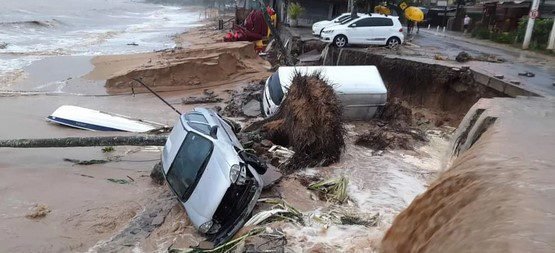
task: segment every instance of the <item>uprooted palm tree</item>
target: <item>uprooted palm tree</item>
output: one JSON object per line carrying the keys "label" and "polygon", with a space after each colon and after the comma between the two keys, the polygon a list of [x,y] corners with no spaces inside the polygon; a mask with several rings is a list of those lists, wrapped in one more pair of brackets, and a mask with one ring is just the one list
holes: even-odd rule
{"label": "uprooted palm tree", "polygon": [[333,87],[323,80],[320,74],[306,75],[296,73],[293,78],[287,96],[281,104],[278,112],[266,121],[262,128],[267,138],[280,145],[291,147],[295,153],[285,166],[285,171],[314,166],[326,166],[339,160],[342,151],[345,146],[344,135],[344,129],[342,123],[342,108],[341,103],[334,91]]}

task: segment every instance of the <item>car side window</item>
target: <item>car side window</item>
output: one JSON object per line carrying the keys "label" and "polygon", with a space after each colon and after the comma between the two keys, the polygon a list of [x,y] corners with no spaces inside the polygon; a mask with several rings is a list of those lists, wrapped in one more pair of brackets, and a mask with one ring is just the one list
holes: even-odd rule
{"label": "car side window", "polygon": [[375,17],[371,17],[373,18],[367,18],[359,20],[355,22],[357,28],[358,27],[372,27],[389,26],[393,26],[393,22],[391,19],[387,18]]}
{"label": "car side window", "polygon": [[391,19],[387,18],[372,18],[372,26],[393,26],[393,21]]}
{"label": "car side window", "polygon": [[353,23],[354,25],[354,27],[367,27],[372,26],[371,23],[371,18],[364,18],[366,19],[361,19]]}

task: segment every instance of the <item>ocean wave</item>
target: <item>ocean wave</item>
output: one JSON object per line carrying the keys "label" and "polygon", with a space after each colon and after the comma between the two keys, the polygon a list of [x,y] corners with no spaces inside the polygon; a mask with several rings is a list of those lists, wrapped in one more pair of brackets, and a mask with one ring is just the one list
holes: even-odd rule
{"label": "ocean wave", "polygon": [[50,28],[55,27],[60,25],[62,23],[58,20],[56,19],[52,19],[50,20],[32,20],[20,21],[4,22],[0,22],[0,27],[43,27]]}

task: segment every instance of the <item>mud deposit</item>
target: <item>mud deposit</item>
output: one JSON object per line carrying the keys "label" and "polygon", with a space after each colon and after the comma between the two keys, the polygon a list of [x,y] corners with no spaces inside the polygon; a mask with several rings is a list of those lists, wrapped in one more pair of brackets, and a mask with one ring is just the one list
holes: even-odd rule
{"label": "mud deposit", "polygon": [[139,85],[130,78],[140,78],[151,87],[157,90],[179,90],[195,88],[203,88],[220,85],[225,83],[243,81],[259,78],[266,76],[265,72],[269,69],[267,63],[258,57],[253,49],[254,45],[249,42],[235,42],[233,43],[212,43],[208,45],[195,45],[183,50],[179,48],[152,53],[139,54],[123,56],[101,56],[92,60],[96,68],[85,77],[92,79],[106,79],[106,87],[109,93],[120,93],[141,92],[146,91]]}
{"label": "mud deposit", "polygon": [[467,114],[457,131],[451,150],[454,160],[445,166],[449,168],[433,182],[425,193],[415,199],[413,203],[397,217],[384,238],[382,252],[553,252],[555,248],[555,234],[552,228],[554,224],[551,214],[554,207],[554,192],[551,182],[555,176],[553,169],[554,158],[551,151],[555,142],[553,113],[554,99],[526,98],[509,99],[503,98],[480,100]]}

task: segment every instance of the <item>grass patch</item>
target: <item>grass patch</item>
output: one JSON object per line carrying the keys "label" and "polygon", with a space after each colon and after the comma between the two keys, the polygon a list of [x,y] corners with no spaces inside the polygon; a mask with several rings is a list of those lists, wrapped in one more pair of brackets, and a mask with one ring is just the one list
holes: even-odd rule
{"label": "grass patch", "polygon": [[115,151],[115,148],[112,146],[107,146],[103,148],[102,147],[102,152],[105,153],[107,153]]}

